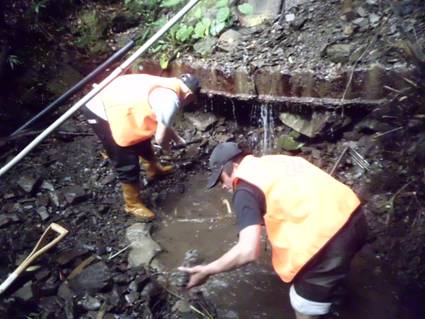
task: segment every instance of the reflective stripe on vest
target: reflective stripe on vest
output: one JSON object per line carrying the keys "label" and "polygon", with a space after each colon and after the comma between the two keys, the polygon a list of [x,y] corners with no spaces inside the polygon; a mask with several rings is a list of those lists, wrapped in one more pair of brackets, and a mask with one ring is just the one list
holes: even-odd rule
{"label": "reflective stripe on vest", "polygon": [[113,137],[117,144],[124,147],[132,145],[151,138],[155,135],[157,124],[156,117],[151,108],[148,101],[150,92],[153,88],[158,87],[170,89],[176,93],[180,98],[182,93],[181,92],[180,80],[176,78],[166,78],[144,74],[130,74],[121,76],[116,79],[102,91],[98,95],[104,106]]}
{"label": "reflective stripe on vest", "polygon": [[235,174],[234,187],[242,180],[251,183],[263,191],[266,201],[266,213],[264,217],[268,237],[272,247],[272,261],[274,269],[283,281],[290,282],[301,269],[344,225],[360,203],[359,199],[349,187],[338,181],[317,167],[300,157],[280,155],[270,155],[257,158],[250,155],[243,159],[236,170]]}

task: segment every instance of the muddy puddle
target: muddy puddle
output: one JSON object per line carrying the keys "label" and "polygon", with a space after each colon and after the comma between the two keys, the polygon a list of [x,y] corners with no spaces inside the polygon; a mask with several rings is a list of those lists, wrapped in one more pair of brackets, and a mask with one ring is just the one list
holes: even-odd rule
{"label": "muddy puddle", "polygon": [[[218,257],[229,249],[237,240],[237,234],[235,226],[235,218],[228,210],[223,200],[231,201],[231,194],[217,187],[212,190],[205,189],[206,175],[189,176],[185,184],[186,188],[184,193],[170,195],[164,203],[162,218],[153,236],[156,241],[162,246],[164,250],[159,257],[159,261],[167,271],[173,271],[181,263],[185,252],[190,249],[197,248],[201,253],[206,263]],[[259,319],[268,318],[281,318],[290,319],[294,318],[288,297],[289,286],[283,283],[273,272],[270,261],[270,249],[263,237],[263,253],[259,261],[238,270],[214,276],[201,288],[205,294],[218,308],[222,314],[226,314],[230,317]],[[356,319],[360,318],[367,319],[405,319],[419,318],[399,305],[397,289],[390,282],[378,262],[366,248],[355,258],[349,278],[349,302],[339,310],[336,318]]]}

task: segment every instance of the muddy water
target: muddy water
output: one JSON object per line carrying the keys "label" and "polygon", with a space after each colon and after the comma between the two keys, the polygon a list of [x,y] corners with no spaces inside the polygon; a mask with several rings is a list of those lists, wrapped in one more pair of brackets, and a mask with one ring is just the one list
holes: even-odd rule
{"label": "muddy water", "polygon": [[[190,249],[195,248],[200,251],[206,262],[211,261],[226,252],[237,240],[237,235],[234,216],[228,212],[223,200],[230,201],[232,195],[217,187],[212,190],[205,189],[206,176],[200,175],[188,177],[185,194],[170,194],[164,205],[162,217],[159,227],[154,233],[154,238],[165,250],[158,258],[166,270],[173,271],[182,261],[185,252]],[[288,297],[289,286],[285,284],[274,274],[270,262],[270,249],[263,238],[263,254],[259,261],[234,271],[214,276],[201,288],[209,298],[225,313],[235,313],[241,318],[261,319],[266,318],[275,318],[290,319],[294,318]],[[349,303],[339,312],[339,318],[356,319],[405,319],[419,318],[400,306],[397,301],[397,290],[388,281],[380,267],[367,248],[354,260],[352,270],[349,277]]]}

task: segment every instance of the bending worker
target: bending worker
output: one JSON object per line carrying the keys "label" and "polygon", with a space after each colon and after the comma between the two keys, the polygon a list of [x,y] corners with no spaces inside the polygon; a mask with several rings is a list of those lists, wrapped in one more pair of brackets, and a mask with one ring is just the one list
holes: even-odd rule
{"label": "bending worker", "polygon": [[148,180],[153,180],[158,176],[170,173],[173,166],[161,166],[157,161],[151,143],[152,137],[164,149],[168,151],[173,143],[177,144],[186,143],[171,126],[177,111],[194,100],[194,96],[200,91],[200,82],[198,78],[189,74],[184,74],[178,78],[168,78],[142,74],[129,74],[118,77],[90,101],[83,110],[89,123],[101,141],[113,165],[119,180],[121,183],[125,205],[124,210],[146,222],[155,219],[155,214],[143,204],[140,198],[139,174],[140,172],[139,155],[142,159]]}
{"label": "bending worker", "polygon": [[317,318],[328,313],[344,278],[347,276],[352,258],[361,247],[366,239],[366,222],[358,198],[351,189],[301,157],[281,155],[271,155],[256,157],[241,149],[236,143],[227,142],[217,145],[210,156],[209,165],[212,172],[208,182],[208,188],[214,187],[220,180],[223,187],[233,192],[232,206],[237,216],[239,232],[239,238],[237,244],[221,257],[210,263],[189,268],[180,267],[180,271],[188,271],[191,275],[187,288],[191,288],[203,283],[212,275],[234,269],[256,260],[260,253],[261,227],[264,223],[272,249],[272,262],[274,270],[285,283],[292,283],[289,291],[290,301],[297,319]]}

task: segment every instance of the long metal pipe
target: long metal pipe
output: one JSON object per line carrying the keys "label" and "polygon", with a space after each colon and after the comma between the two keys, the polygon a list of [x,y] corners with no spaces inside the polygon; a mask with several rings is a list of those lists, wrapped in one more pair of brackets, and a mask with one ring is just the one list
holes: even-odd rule
{"label": "long metal pipe", "polygon": [[40,112],[27,121],[10,135],[11,137],[14,136],[33,123],[50,111],[50,110],[63,103],[70,97],[77,92],[82,88],[90,81],[103,71],[115,61],[119,59],[129,51],[134,46],[135,42],[133,39],[122,48],[113,54],[109,59],[104,62],[89,74],[68,90],[54,101],[47,106]]}
{"label": "long metal pipe", "polygon": [[45,138],[65,121],[82,106],[86,104],[89,101],[98,93],[124,71],[144,52],[163,35],[175,24],[190,10],[201,0],[190,0],[182,9],[159,30],[123,63],[106,77],[105,79],[96,86],[86,95],[76,103],[38,136],[8,163],[0,169],[0,177],[21,160],[36,146]]}

